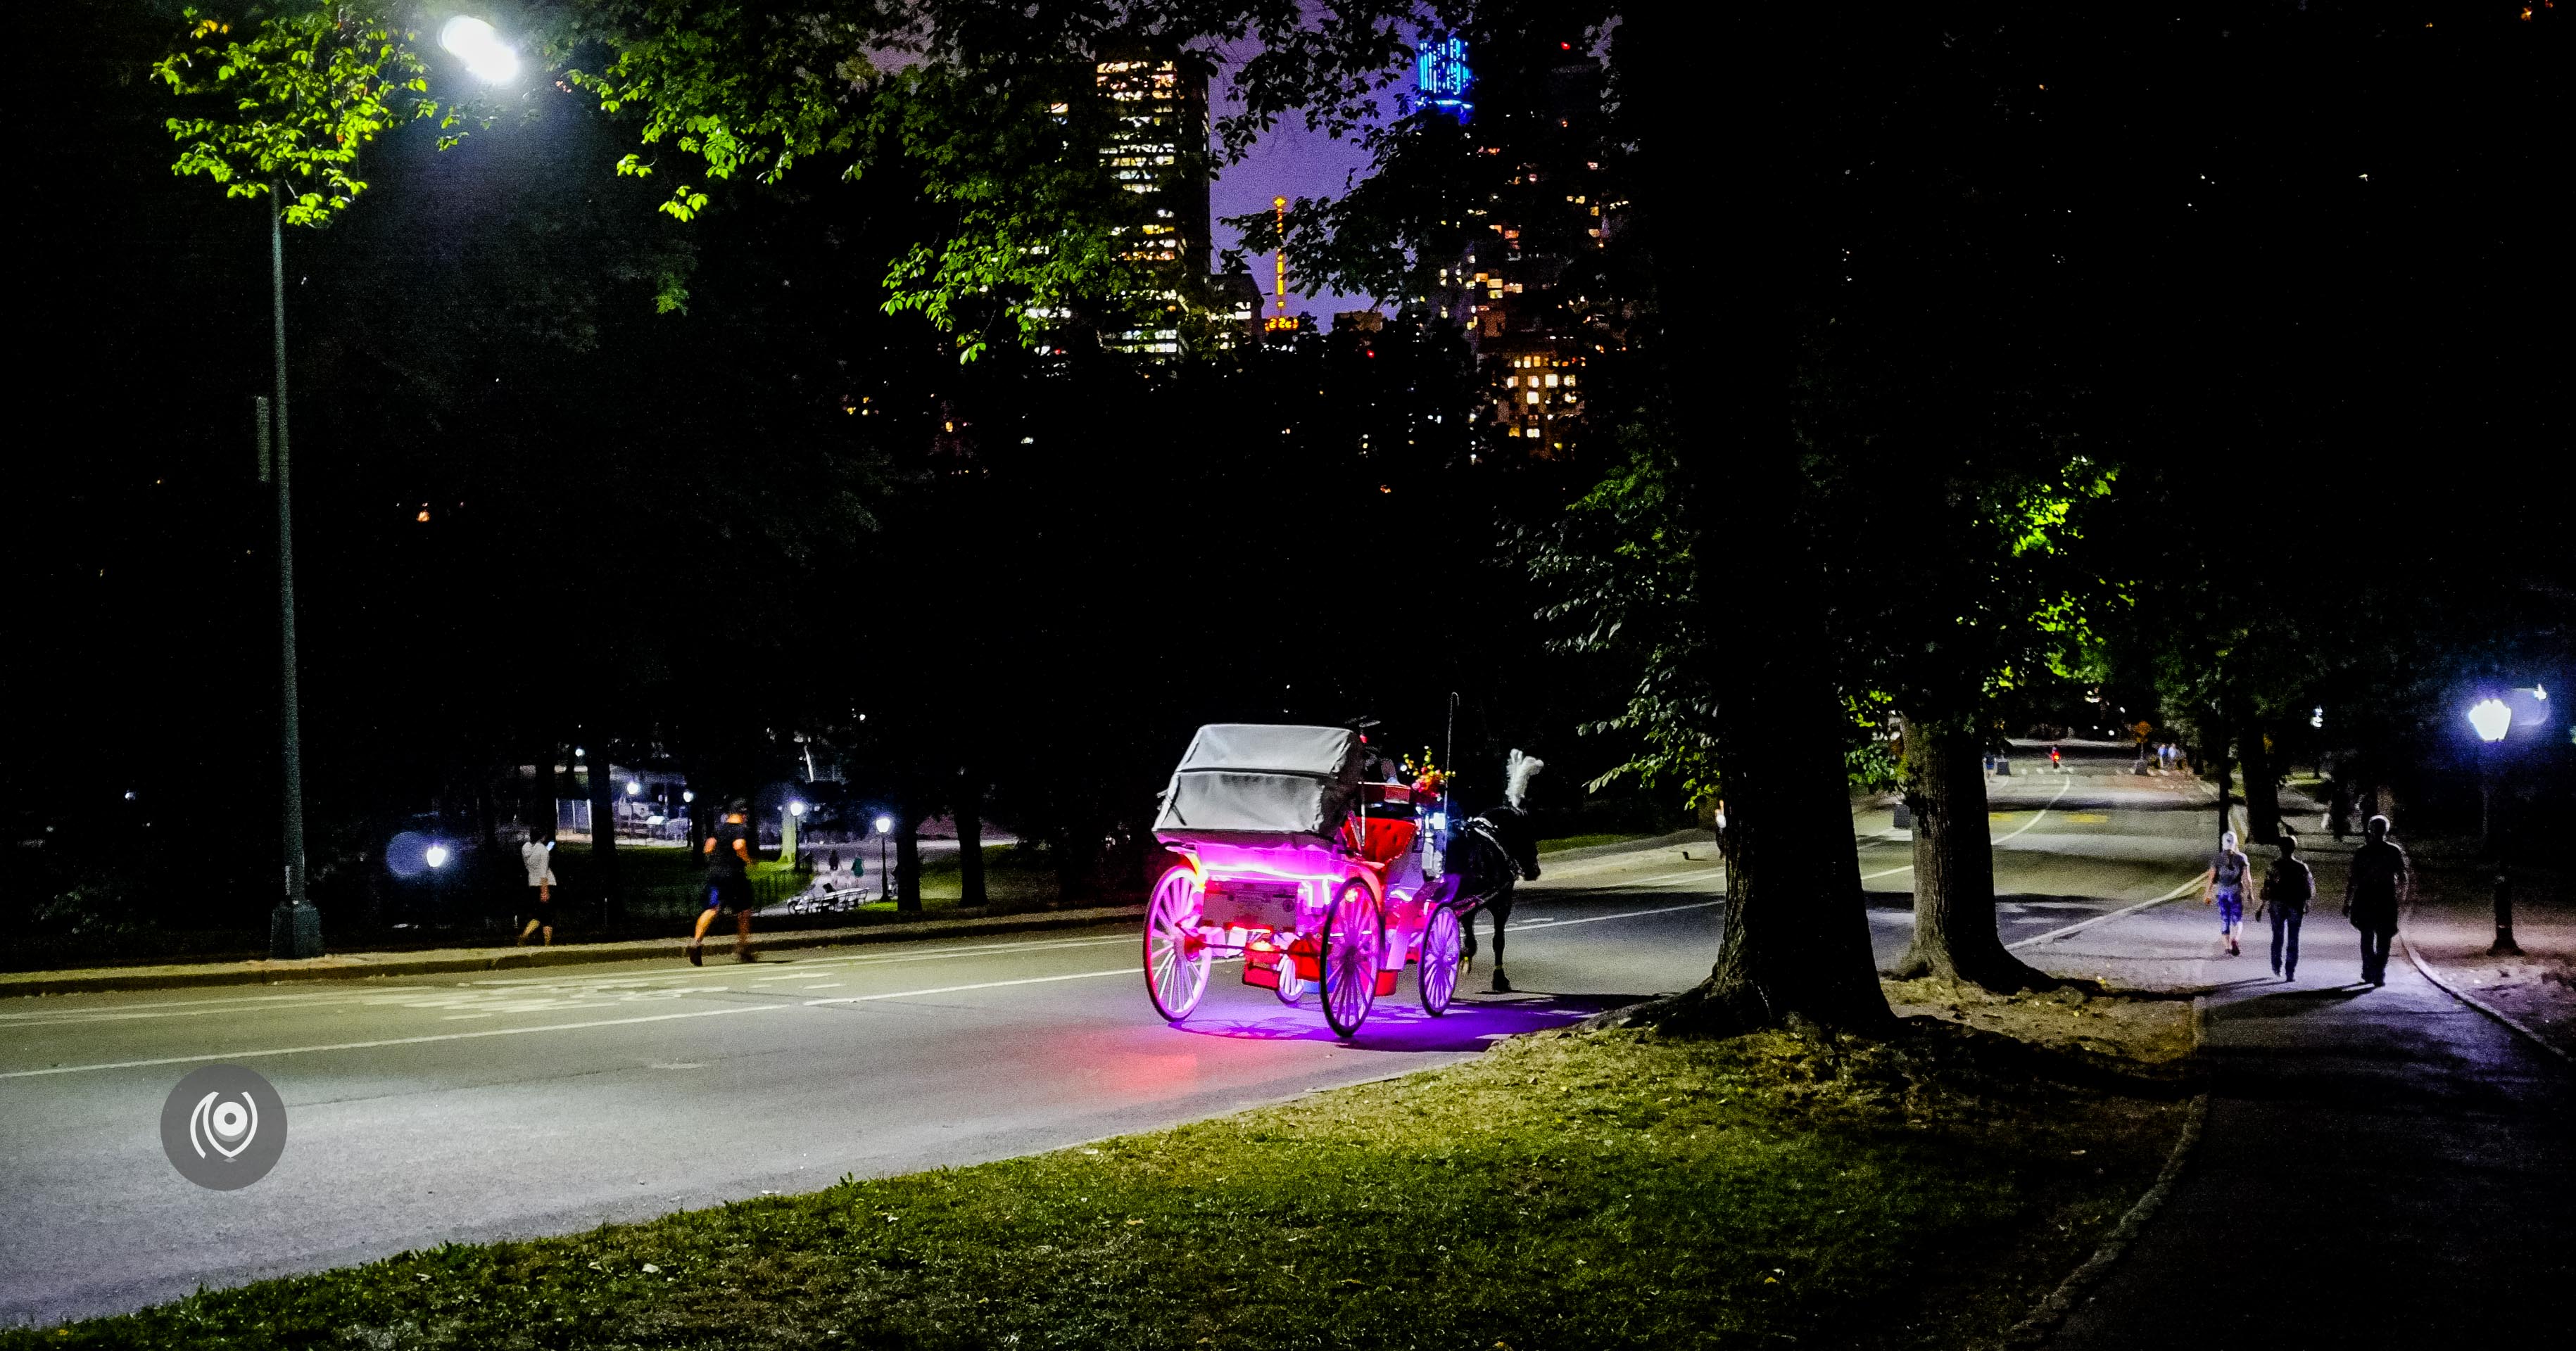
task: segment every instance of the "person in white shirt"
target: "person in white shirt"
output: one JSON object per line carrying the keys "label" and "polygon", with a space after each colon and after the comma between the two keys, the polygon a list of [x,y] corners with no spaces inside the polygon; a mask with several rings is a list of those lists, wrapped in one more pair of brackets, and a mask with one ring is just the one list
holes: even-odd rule
{"label": "person in white shirt", "polygon": [[542,944],[550,947],[552,935],[551,912],[551,887],[557,882],[551,868],[552,839],[542,839],[532,830],[520,846],[520,853],[530,894],[528,921],[516,940],[523,946],[529,936],[542,932]]}

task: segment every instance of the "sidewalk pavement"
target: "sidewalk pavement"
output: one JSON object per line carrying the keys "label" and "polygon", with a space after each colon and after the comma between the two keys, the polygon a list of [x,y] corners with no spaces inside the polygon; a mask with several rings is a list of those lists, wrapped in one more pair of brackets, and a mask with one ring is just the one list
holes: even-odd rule
{"label": "sidewalk pavement", "polygon": [[2358,985],[2358,939],[2331,899],[2341,893],[2341,856],[2327,856],[2295,985],[2269,976],[2268,927],[2249,924],[2242,957],[2220,957],[2214,914],[2189,900],[2141,911],[2023,953],[2050,971],[2098,976],[2129,987],[2204,988],[2210,1099],[2204,1135],[2163,1208],[2047,1344],[2057,1348],[2221,1351],[2326,1347],[2460,1347],[2520,1336],[2548,1345],[2563,1340],[2571,1317],[2560,1302],[2576,1277],[2576,1079],[2567,1064],[2443,992],[2397,955],[2383,989]]}
{"label": "sidewalk pavement", "polygon": [[2514,933],[2521,955],[2495,955],[2491,870],[2444,867],[2426,879],[2432,885],[2419,887],[2405,935],[2417,959],[2429,965],[2440,982],[2523,1026],[2536,1038],[2576,1057],[2576,903],[2559,872],[2515,868]]}
{"label": "sidewalk pavement", "polygon": [[[666,938],[538,947],[453,948],[402,952],[346,953],[305,960],[251,961],[0,973],[0,997],[474,972],[681,957],[683,934]],[[1125,905],[872,924],[858,927],[754,932],[754,949],[759,952],[1043,930],[1136,919],[1144,913],[1143,905]],[[710,959],[730,961],[731,932],[710,935]]]}

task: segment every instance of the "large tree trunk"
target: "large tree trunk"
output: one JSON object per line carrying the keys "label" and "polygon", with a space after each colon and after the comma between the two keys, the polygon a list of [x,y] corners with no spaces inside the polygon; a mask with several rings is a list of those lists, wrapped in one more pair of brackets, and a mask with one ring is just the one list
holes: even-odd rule
{"label": "large tree trunk", "polygon": [[2277,782],[2270,754],[2261,729],[2248,722],[2240,733],[2241,760],[2244,780],[2244,797],[2248,810],[2248,833],[2253,842],[2272,843],[2280,839],[2280,812]]}
{"label": "large tree trunk", "polygon": [[897,813],[893,879],[897,911],[918,912],[922,909],[921,890],[921,860],[918,837],[920,818],[916,811],[908,808]]}
{"label": "large tree trunk", "polygon": [[1903,724],[1905,799],[1913,814],[1914,935],[1907,951],[1886,974],[1899,978],[1933,977],[2007,991],[2050,985],[2053,980],[2020,961],[2003,946],[1997,930],[1991,837],[1982,761],[1983,741],[1974,718],[1907,720]]}
{"label": "large tree trunk", "polygon": [[1829,697],[1810,697],[1803,717],[1740,685],[1734,691],[1742,716],[1729,717],[1725,760],[1732,880],[1720,951],[1710,976],[1681,1009],[1683,1020],[1716,1030],[1777,1025],[1798,1018],[1837,1027],[1869,1028],[1892,1019],[1873,968],[1844,768],[1834,739],[1840,710]]}
{"label": "large tree trunk", "polygon": [[982,782],[971,775],[960,776],[952,807],[960,854],[960,907],[987,905],[987,900],[980,818],[984,791]]}
{"label": "large tree trunk", "polygon": [[[1795,375],[1794,295],[1819,260],[1823,205],[1803,192],[1818,86],[1807,68],[1831,59],[1832,24],[1795,10],[1638,6],[1614,39],[1629,125],[1639,144],[1635,217],[1667,320],[1656,335],[1666,395],[1656,405],[1673,442],[1676,504],[1695,557],[1694,623],[1707,638],[1734,874],[1721,947],[1710,977],[1673,1009],[1673,1021],[1718,1030],[1779,1024],[1795,1019],[1866,1028],[1891,1022],[1871,953],[1840,740],[1846,720],[1824,657],[1827,634],[1795,518],[1806,484],[1790,413]],[[1710,247],[1706,165],[1708,127],[1732,128],[1730,248]]]}

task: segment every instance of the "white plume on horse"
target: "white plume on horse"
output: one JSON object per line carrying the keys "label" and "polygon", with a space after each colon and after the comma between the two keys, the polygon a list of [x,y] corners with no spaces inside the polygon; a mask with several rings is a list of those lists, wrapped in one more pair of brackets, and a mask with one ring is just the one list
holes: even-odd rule
{"label": "white plume on horse", "polygon": [[1507,762],[1507,782],[1505,796],[1509,805],[1517,809],[1523,807],[1530,782],[1544,767],[1544,761],[1528,755],[1517,749],[1512,749]]}

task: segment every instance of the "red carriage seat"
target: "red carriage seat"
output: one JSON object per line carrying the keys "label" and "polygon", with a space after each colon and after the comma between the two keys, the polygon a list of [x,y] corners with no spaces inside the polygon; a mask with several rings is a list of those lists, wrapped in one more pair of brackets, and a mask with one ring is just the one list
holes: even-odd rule
{"label": "red carriage seat", "polygon": [[1381,865],[1392,861],[1411,849],[1418,830],[1416,820],[1366,817],[1353,817],[1345,820],[1340,830],[1339,839],[1345,848],[1365,861]]}

